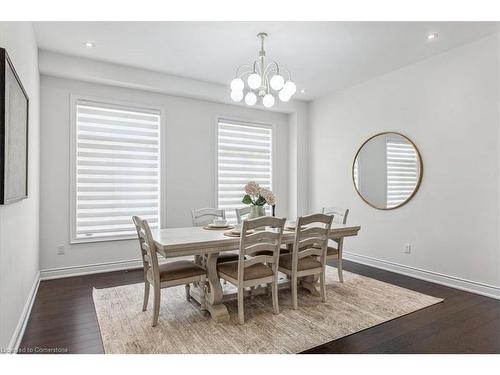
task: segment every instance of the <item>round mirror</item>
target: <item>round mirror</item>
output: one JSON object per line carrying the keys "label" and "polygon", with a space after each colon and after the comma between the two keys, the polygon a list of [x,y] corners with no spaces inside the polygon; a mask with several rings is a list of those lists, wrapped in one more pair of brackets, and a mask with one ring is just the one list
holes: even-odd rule
{"label": "round mirror", "polygon": [[359,195],[366,203],[375,208],[386,210],[397,208],[408,202],[415,194],[419,187],[422,177],[423,166],[418,149],[410,139],[398,133],[387,132],[375,135],[364,142],[357,152],[353,164],[352,174],[355,187]]}

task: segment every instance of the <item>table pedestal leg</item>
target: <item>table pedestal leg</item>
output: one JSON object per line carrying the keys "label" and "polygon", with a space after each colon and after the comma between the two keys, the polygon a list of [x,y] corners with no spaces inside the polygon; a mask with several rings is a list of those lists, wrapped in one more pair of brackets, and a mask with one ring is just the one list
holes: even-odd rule
{"label": "table pedestal leg", "polygon": [[206,265],[208,282],[209,284],[209,291],[207,292],[206,305],[207,309],[210,313],[213,319],[217,322],[229,320],[229,314],[226,307],[222,302],[223,296],[223,290],[217,272],[217,261],[218,253],[213,253],[208,255]]}
{"label": "table pedestal leg", "polygon": [[317,275],[306,276],[300,279],[300,286],[305,289],[309,291],[312,295],[316,296],[320,296],[321,295],[319,289],[318,291],[317,286],[319,279],[319,274],[315,274]]}

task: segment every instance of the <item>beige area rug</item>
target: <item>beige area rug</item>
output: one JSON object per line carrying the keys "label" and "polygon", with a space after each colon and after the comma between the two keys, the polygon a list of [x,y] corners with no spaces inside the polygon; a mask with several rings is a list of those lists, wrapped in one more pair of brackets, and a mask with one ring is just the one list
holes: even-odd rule
{"label": "beige area rug", "polygon": [[233,301],[226,303],[231,317],[229,322],[215,323],[208,313],[201,312],[196,302],[186,302],[184,286],[162,290],[160,315],[157,327],[151,327],[152,313],[151,297],[148,311],[142,313],[143,283],[104,289],[94,289],[93,296],[104,347],[106,353],[297,353],[438,303],[440,299],[348,272],[344,272],[344,284],[339,283],[336,269],[328,266],[327,277],[327,303],[321,303],[320,299],[304,291],[299,294],[299,310],[291,309],[290,294],[289,290],[280,290],[279,299],[281,313],[277,315],[272,314],[272,302],[270,297],[263,295],[245,299],[245,325],[237,324],[237,302]]}

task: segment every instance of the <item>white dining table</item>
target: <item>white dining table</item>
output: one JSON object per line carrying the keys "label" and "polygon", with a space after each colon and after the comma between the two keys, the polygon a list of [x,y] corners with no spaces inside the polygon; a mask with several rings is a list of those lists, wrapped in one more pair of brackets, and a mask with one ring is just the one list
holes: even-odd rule
{"label": "white dining table", "polygon": [[[217,271],[217,258],[219,253],[239,249],[240,237],[229,237],[225,235],[223,230],[208,230],[201,227],[186,227],[184,228],[173,228],[152,230],[152,235],[158,252],[165,258],[173,258],[191,256],[198,256],[197,258],[202,260],[207,272],[209,288],[202,290],[193,287],[192,297],[199,301],[199,293],[205,293],[206,301],[206,307],[215,321],[223,321],[229,319],[229,314],[223,302],[224,295],[223,290]],[[333,224],[330,233],[330,239],[339,239],[344,237],[357,236],[361,226],[349,224]],[[282,237],[282,243],[289,245],[293,243],[295,235],[294,231],[285,230]],[[314,280],[303,280],[300,285],[317,295],[317,290]]]}

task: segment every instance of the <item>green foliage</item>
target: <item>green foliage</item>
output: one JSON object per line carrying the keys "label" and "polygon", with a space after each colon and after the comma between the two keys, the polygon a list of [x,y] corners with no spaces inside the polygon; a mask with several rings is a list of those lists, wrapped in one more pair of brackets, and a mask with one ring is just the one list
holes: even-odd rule
{"label": "green foliage", "polygon": [[253,202],[250,196],[250,195],[246,194],[242,200],[242,203],[247,204],[253,204]]}
{"label": "green foliage", "polygon": [[260,206],[264,206],[266,204],[266,200],[261,196],[259,196],[259,197],[255,203],[255,205]]}

